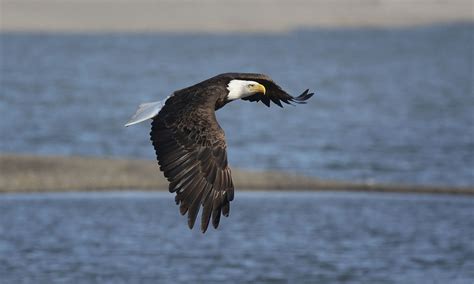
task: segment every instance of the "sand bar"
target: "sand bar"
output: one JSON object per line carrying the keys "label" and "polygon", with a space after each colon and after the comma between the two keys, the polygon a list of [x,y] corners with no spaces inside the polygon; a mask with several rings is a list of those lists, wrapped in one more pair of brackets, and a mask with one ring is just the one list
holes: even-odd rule
{"label": "sand bar", "polygon": [[473,1],[469,0],[319,0],[312,1],[308,0],[194,0],[120,0],[114,1],[104,0],[0,0],[0,31],[111,32],[275,32],[280,32],[303,28],[326,27],[399,27],[437,23],[474,21]]}
{"label": "sand bar", "polygon": [[[19,155],[5,155],[0,155],[0,193],[13,192],[47,192],[80,191],[134,190],[167,190],[168,183],[160,171],[155,161],[139,160],[108,159],[77,157],[62,157]],[[235,185],[238,190],[300,190],[323,191],[363,191],[386,192],[433,193],[466,194],[474,195],[474,187],[467,187],[463,188],[453,187],[376,184],[330,181],[276,172],[261,172],[232,169],[233,177]]]}

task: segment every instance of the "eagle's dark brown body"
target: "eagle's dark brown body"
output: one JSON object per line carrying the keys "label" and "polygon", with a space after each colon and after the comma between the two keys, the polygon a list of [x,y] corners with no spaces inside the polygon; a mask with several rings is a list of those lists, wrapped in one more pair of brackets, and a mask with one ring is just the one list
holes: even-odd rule
{"label": "eagle's dark brown body", "polygon": [[285,92],[268,77],[260,74],[226,73],[214,77],[190,87],[174,92],[166,101],[165,105],[152,120],[151,138],[161,170],[170,183],[169,188],[170,192],[176,192],[175,202],[180,205],[180,211],[183,215],[188,213],[188,227],[193,227],[201,205],[203,209],[201,220],[201,231],[206,232],[211,218],[213,226],[217,229],[221,214],[228,217],[230,208],[229,203],[234,199],[234,186],[232,180],[231,171],[228,165],[224,132],[216,120],[215,111],[229,102],[227,98],[228,92],[227,86],[231,80],[250,80],[262,84],[267,90],[266,94],[255,94],[242,99],[252,101],[261,101],[269,106],[271,101],[282,107],[281,101],[288,104],[292,102],[302,103],[313,95],[306,90],[300,97],[292,97]]}
{"label": "eagle's dark brown body", "polygon": [[[229,203],[233,198],[234,189],[230,169],[227,162],[225,137],[224,132],[217,122],[214,111],[214,105],[216,101],[216,96],[193,96],[191,92],[170,97],[158,116],[153,119],[151,137],[156,153],[160,168],[170,183],[169,188],[170,192],[176,192],[176,201],[180,206],[181,215],[188,212],[188,225],[192,229],[201,203],[204,209],[202,215],[201,230],[206,231],[212,212],[213,226],[218,227],[221,211],[227,217],[229,213]],[[193,108],[184,101],[188,99],[200,105]]]}

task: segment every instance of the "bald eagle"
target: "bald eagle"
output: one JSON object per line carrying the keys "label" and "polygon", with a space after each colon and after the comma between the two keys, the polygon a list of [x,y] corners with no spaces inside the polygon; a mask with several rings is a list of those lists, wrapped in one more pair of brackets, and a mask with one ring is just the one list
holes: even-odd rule
{"label": "bald eagle", "polygon": [[296,103],[303,104],[314,94],[306,90],[301,95],[294,97],[288,94],[269,77],[263,74],[241,73],[224,73],[186,88],[176,91],[163,101],[141,104],[135,114],[125,126],[129,126],[152,118],[150,137],[153,144],[160,169],[169,182],[169,192],[176,193],[175,200],[182,215],[188,214],[188,227],[192,229],[201,206],[203,210],[201,216],[201,232],[206,232],[212,216],[212,224],[214,228],[218,227],[221,215],[228,217],[230,208],[229,203],[234,199],[234,187],[230,170],[227,159],[225,135],[216,119],[215,112],[230,102],[239,99],[255,102],[260,101],[269,107],[271,102],[283,108],[282,102],[288,104]]}

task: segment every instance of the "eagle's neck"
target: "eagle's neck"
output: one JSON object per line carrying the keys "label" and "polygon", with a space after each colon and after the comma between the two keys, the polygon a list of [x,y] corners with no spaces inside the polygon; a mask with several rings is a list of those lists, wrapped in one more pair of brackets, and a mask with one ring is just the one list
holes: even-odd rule
{"label": "eagle's neck", "polygon": [[216,111],[224,106],[228,103],[232,101],[230,100],[229,100],[225,97],[223,98],[218,98],[218,99],[215,104],[215,109]]}

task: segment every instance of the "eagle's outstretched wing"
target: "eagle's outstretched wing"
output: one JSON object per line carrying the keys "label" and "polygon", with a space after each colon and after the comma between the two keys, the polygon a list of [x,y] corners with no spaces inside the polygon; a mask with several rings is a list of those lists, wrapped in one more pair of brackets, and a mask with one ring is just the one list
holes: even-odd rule
{"label": "eagle's outstretched wing", "polygon": [[221,214],[227,217],[230,209],[229,204],[233,199],[234,191],[230,168],[228,167],[225,138],[224,133],[217,121],[213,109],[202,107],[198,104],[190,103],[189,100],[198,99],[198,97],[184,96],[170,96],[158,115],[153,118],[151,134],[151,138],[161,170],[170,183],[169,192],[176,192],[175,202],[180,205],[180,211],[182,215],[188,213],[188,227],[193,227],[201,205],[203,209],[201,217],[201,231],[206,232],[211,216],[213,226],[217,229]]}
{"label": "eagle's outstretched wing", "polygon": [[253,102],[257,102],[262,101],[266,106],[270,107],[270,101],[272,101],[279,106],[283,108],[282,102],[289,104],[295,103],[300,104],[305,104],[308,99],[312,97],[315,93],[309,93],[309,89],[305,90],[302,94],[296,97],[291,96],[286,92],[279,86],[270,79],[264,78],[254,80],[265,86],[266,90],[266,94],[256,94],[241,99],[246,100]]}

